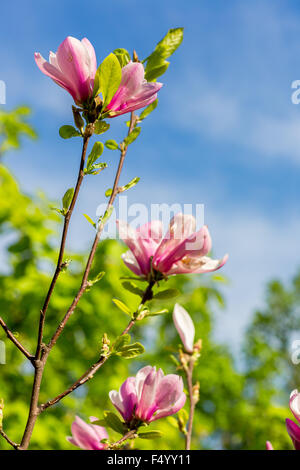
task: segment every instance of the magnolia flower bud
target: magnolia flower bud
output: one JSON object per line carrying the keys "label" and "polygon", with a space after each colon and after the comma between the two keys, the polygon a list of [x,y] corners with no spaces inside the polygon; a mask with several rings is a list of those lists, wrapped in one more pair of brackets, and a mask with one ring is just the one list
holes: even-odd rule
{"label": "magnolia flower bud", "polygon": [[180,305],[176,303],[174,308],[173,315],[173,320],[176,328],[179,334],[185,350],[189,353],[193,353],[194,346],[195,328],[192,320],[190,316],[186,310]]}

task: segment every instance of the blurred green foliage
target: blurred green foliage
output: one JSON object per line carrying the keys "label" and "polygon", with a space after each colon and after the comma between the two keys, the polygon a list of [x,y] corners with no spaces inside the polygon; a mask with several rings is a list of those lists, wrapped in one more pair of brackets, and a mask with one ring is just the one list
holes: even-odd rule
{"label": "blurred green foliage", "polygon": [[[299,384],[298,368],[291,363],[288,349],[291,332],[299,330],[299,311],[300,277],[295,279],[291,288],[287,289],[278,281],[269,284],[265,310],[256,313],[246,335],[243,360],[239,358],[239,372],[227,347],[213,340],[214,309],[225,304],[221,292],[227,287],[222,275],[173,276],[168,282],[168,287],[180,289],[181,295],[177,299],[191,314],[196,326],[196,338],[203,338],[203,350],[194,378],[200,381],[200,402],[197,404],[192,449],[263,449],[268,438],[277,449],[288,449],[292,447],[286,432],[284,420],[288,415],[288,393]],[[30,351],[34,351],[40,310],[55,266],[61,219],[50,207],[50,203],[45,196],[31,197],[23,194],[11,173],[1,164],[0,169],[0,254],[1,258],[0,285],[0,312],[11,329]],[[60,393],[74,381],[98,358],[102,336],[105,331],[111,340],[115,339],[128,323],[128,317],[117,308],[111,299],[118,298],[134,309],[140,300],[122,287],[120,277],[130,274],[119,257],[125,248],[116,241],[108,240],[100,244],[90,278],[105,270],[105,276],[84,295],[52,353],[46,367],[40,398],[44,402]],[[140,341],[146,346],[146,353],[132,361],[117,357],[111,358],[92,380],[39,417],[31,442],[30,449],[69,449],[74,448],[65,440],[76,413],[86,420],[90,415],[102,418],[104,410],[115,411],[107,398],[110,389],[118,389],[125,379],[146,364],[156,365],[168,373],[175,373],[176,367],[169,357],[177,351],[179,338],[172,322],[171,312],[175,301],[152,300],[153,307],[169,309],[169,314],[140,321],[132,332],[133,340]],[[32,366],[24,360],[22,355],[6,338],[1,329],[0,338],[6,345],[7,365],[0,365],[0,397],[5,399],[4,428],[12,440],[20,441],[27,417],[33,374]],[[66,253],[72,261],[67,271],[61,274],[48,310],[45,332],[46,340],[51,335],[71,302],[79,284],[87,253]],[[137,440],[136,447],[143,449],[184,449],[184,438],[174,426],[174,419],[167,418],[152,424],[149,429],[158,429],[164,433],[164,437],[153,441]],[[9,448],[6,442],[0,437],[0,449]],[[111,438],[119,439],[118,435],[110,431]],[[19,131],[15,130],[18,142]]]}

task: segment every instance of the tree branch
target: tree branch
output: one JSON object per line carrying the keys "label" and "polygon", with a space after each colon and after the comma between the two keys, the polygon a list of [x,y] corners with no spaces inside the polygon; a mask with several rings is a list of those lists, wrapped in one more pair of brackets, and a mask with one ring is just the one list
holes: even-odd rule
{"label": "tree branch", "polygon": [[[50,341],[47,345],[50,351],[56,343],[67,323],[70,317],[73,313],[77,306],[88,285],[88,278],[95,255],[100,238],[104,227],[104,223],[100,223],[92,246],[84,272],[82,280],[81,285],[78,291],[67,312],[57,328]],[[124,146],[121,151],[119,163],[114,182],[112,193],[106,208],[106,212],[111,208],[113,204],[118,193],[118,187],[119,181],[125,158],[127,152],[128,146]],[[134,128],[136,120],[136,117],[132,111],[131,115],[130,124],[128,132],[128,136]]]}
{"label": "tree branch", "polygon": [[84,169],[86,153],[89,140],[92,134],[92,130],[89,128],[83,138],[83,144],[80,165],[76,185],[71,203],[65,216],[64,224],[60,247],[56,269],[46,296],[43,307],[40,313],[39,327],[36,352],[33,362],[35,370],[33,385],[32,389],[29,413],[25,429],[19,449],[25,451],[28,447],[39,411],[39,407],[38,404],[41,384],[44,370],[50,350],[43,344],[43,333],[46,314],[55,285],[63,266],[63,259],[70,220],[78,195],[84,175]]}
{"label": "tree branch", "polygon": [[21,344],[13,334],[4,321],[0,316],[0,324],[7,336],[12,342],[23,354],[32,364],[34,361],[34,356],[27,351],[25,347]]}
{"label": "tree branch", "polygon": [[43,332],[46,314],[49,304],[56,282],[63,267],[63,259],[68,231],[70,221],[77,199],[83,178],[84,178],[84,169],[86,153],[89,140],[91,136],[88,135],[83,137],[83,145],[79,170],[76,185],[71,203],[65,216],[59,254],[55,271],[49,288],[45,299],[43,307],[40,313],[40,318],[38,338],[37,347],[35,356],[37,360],[40,354],[43,338]]}
{"label": "tree branch", "polygon": [[193,381],[192,381],[194,365],[194,361],[191,357],[188,368],[184,368],[186,375],[188,387],[188,391],[190,403],[189,417],[188,426],[186,437],[186,450],[190,450],[191,444],[192,433],[193,425],[193,421],[195,408],[197,401],[194,396]]}
{"label": "tree branch", "polygon": [[[57,396],[53,399],[43,404],[39,407],[40,412],[44,412],[43,411],[57,403],[65,397],[84,384],[91,379],[92,379],[95,374],[104,364],[108,360],[110,356],[101,356],[98,361],[91,366],[81,377],[63,392]],[[148,286],[140,303],[140,306],[144,304],[148,301],[152,299],[153,294],[152,289],[156,281],[150,281]],[[132,328],[135,324],[137,320],[133,318],[130,321],[127,326],[123,331],[120,336],[127,334]]]}
{"label": "tree branch", "polygon": [[19,446],[18,444],[11,440],[8,436],[3,430],[4,429],[0,428],[0,434],[13,448],[17,450]]}

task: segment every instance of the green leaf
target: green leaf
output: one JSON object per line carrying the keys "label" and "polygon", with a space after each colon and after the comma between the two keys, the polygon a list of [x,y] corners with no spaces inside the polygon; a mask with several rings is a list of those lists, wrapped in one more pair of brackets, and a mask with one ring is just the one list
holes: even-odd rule
{"label": "green leaf", "polygon": [[165,314],[169,313],[168,309],[161,309],[161,310],[153,312],[150,312],[146,315],[149,316],[156,316]]}
{"label": "green leaf", "polygon": [[80,132],[77,131],[73,126],[69,125],[65,125],[61,127],[60,126],[59,133],[60,137],[64,138],[62,139],[67,139],[78,136],[81,136]]}
{"label": "green leaf", "polygon": [[118,89],[121,81],[122,75],[121,67],[119,61],[115,55],[112,53],[106,57],[99,67],[96,73],[96,81],[99,82],[99,87],[102,94],[103,100],[103,110],[111,100]]}
{"label": "green leaf", "polygon": [[112,140],[107,140],[105,143],[105,145],[108,149],[113,150],[117,150],[119,147],[118,143],[115,140],[111,139]]}
{"label": "green leaf", "polygon": [[105,212],[103,216],[99,218],[99,222],[103,224],[105,224],[108,220],[112,214],[113,210],[114,210],[113,206],[110,206]]}
{"label": "green leaf", "polygon": [[167,289],[159,292],[154,295],[153,298],[154,299],[160,300],[161,299],[167,299],[171,298],[176,297],[179,295],[180,295],[180,291],[178,289],[174,289]]}
{"label": "green leaf", "polygon": [[144,353],[146,351],[145,350],[144,346],[140,343],[136,342],[128,345],[123,346],[117,353],[117,355],[121,356],[127,359],[136,357]]}
{"label": "green leaf", "polygon": [[171,56],[181,44],[183,39],[183,32],[184,28],[181,27],[179,28],[170,29],[168,32],[164,37],[157,45],[154,52],[158,53],[165,59]]}
{"label": "green leaf", "polygon": [[95,134],[99,135],[105,133],[110,128],[110,124],[106,123],[105,121],[99,120],[95,122],[94,126],[94,130]]}
{"label": "green leaf", "polygon": [[136,178],[133,178],[130,182],[123,186],[119,187],[118,192],[123,192],[133,187],[138,183],[140,179],[139,177],[134,177]]}
{"label": "green leaf", "polygon": [[117,299],[112,299],[112,300],[119,309],[131,317],[132,315],[131,310],[121,301]]}
{"label": "green leaf", "polygon": [[117,338],[115,342],[112,347],[113,349],[113,351],[117,352],[124,346],[130,343],[130,340],[131,338],[129,334],[125,334],[118,337]]}
{"label": "green leaf", "polygon": [[159,56],[157,58],[153,59],[152,60],[149,64],[150,64],[148,68],[147,72],[145,72],[145,77],[148,82],[152,82],[165,73],[168,68],[170,64],[170,63],[164,60]]}
{"label": "green leaf", "polygon": [[132,131],[124,140],[125,147],[126,146],[127,146],[134,142],[139,135],[141,131],[141,127],[135,127]]}
{"label": "green leaf", "polygon": [[106,168],[107,168],[107,164],[103,162],[99,163],[92,164],[91,167],[85,169],[84,172],[85,174],[89,174],[96,175],[100,173],[100,172]]}
{"label": "green leaf", "polygon": [[125,427],[121,420],[119,418],[115,413],[109,411],[105,411],[104,414],[104,419],[106,423],[106,426],[109,427],[118,433],[123,434],[124,434]]}
{"label": "green leaf", "polygon": [[84,216],[92,226],[96,229],[96,224],[91,218],[91,217],[86,214],[83,214]]}
{"label": "green leaf", "polygon": [[155,439],[160,438],[164,435],[163,434],[162,432],[157,430],[153,430],[153,431],[146,432],[142,432],[138,433],[138,437],[142,439]]}
{"label": "green leaf", "polygon": [[93,284],[97,283],[98,282],[104,277],[105,273],[106,272],[102,271],[100,272],[90,281],[89,282]]}
{"label": "green leaf", "polygon": [[126,49],[122,48],[117,48],[119,49],[115,49],[113,52],[117,58],[122,68],[128,64],[130,62],[131,58],[129,53]]}
{"label": "green leaf", "polygon": [[102,154],[104,149],[104,146],[102,142],[95,142],[93,146],[92,150],[88,157],[87,162],[87,170],[89,170],[96,161]]}
{"label": "green leaf", "polygon": [[136,286],[133,282],[127,281],[123,282],[122,283],[123,288],[130,292],[141,297],[143,297],[144,293],[144,291]]}
{"label": "green leaf", "polygon": [[165,60],[173,54],[180,45],[183,39],[183,28],[176,28],[174,29],[170,29],[164,37],[157,45],[155,49],[151,55],[146,59],[147,62],[145,70],[145,79],[148,81],[153,81],[165,73],[170,63]]}
{"label": "green leaf", "polygon": [[111,195],[113,190],[111,189],[113,188],[108,188],[110,189],[106,190],[105,195],[106,197],[110,197]]}
{"label": "green leaf", "polygon": [[139,121],[142,121],[144,119],[157,107],[158,103],[158,99],[156,99],[156,100],[145,108],[142,112],[139,117]]}
{"label": "green leaf", "polygon": [[63,210],[64,208],[66,211],[69,207],[73,198],[74,192],[74,188],[69,188],[65,193],[62,199]]}

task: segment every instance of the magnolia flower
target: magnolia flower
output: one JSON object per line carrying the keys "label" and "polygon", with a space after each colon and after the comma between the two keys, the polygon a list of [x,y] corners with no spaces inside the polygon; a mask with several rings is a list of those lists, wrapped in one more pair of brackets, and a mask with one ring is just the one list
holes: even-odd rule
{"label": "magnolia flower", "polygon": [[[106,448],[106,444],[101,443],[101,440],[109,438],[107,432],[105,428],[97,425],[92,424],[88,424],[76,415],[75,420],[72,424],[71,428],[72,432],[72,437],[67,437],[67,440],[72,444],[84,450],[102,450]],[[91,422],[99,420],[98,418],[90,417]]]}
{"label": "magnolia flower", "polygon": [[[287,430],[296,450],[300,450],[300,427],[291,420],[286,418],[286,422]],[[291,394],[290,399],[290,408],[295,417],[298,421],[300,424],[300,394],[298,390],[294,390]]]}
{"label": "magnolia flower", "polygon": [[117,221],[120,236],[126,244],[130,250],[123,254],[122,259],[129,269],[139,276],[147,277],[151,273],[153,269],[163,275],[167,275],[189,273],[201,273],[214,271],[222,267],[227,260],[228,254],[221,259],[215,260],[207,256],[211,248],[212,244],[209,232],[207,226],[204,226],[196,233],[196,223],[195,218],[191,215],[186,215],[179,213],[174,216],[170,222],[167,234],[163,238],[162,231],[162,223],[159,221],[153,221],[142,226],[136,230],[126,223],[120,220]]}
{"label": "magnolia flower", "polygon": [[129,377],[122,385],[118,393],[115,389],[109,393],[110,400],[122,416],[125,422],[129,423],[133,420],[141,421],[148,423],[156,420],[177,413],[184,405],[186,400],[186,396],[183,392],[183,383],[182,378],[177,375],[171,374],[164,376],[162,369],[156,370],[156,367],[146,366],[138,371],[135,377]]}
{"label": "magnolia flower", "polygon": [[49,59],[49,63],[42,57],[40,53],[35,53],[35,60],[41,71],[56,82],[60,86],[68,91],[72,96],[76,104],[80,105],[87,101],[93,94],[94,80],[97,69],[97,62],[94,48],[87,38],[80,40],[69,36],[61,43],[56,54],[50,51]]}
{"label": "magnolia flower", "polygon": [[174,307],[173,314],[173,320],[176,328],[178,332],[186,352],[193,353],[194,345],[195,329],[194,324],[190,316],[186,310],[180,305],[177,302]]}
{"label": "magnolia flower", "polygon": [[129,62],[126,66],[122,68],[122,79],[119,88],[106,108],[106,111],[110,111],[110,115],[107,117],[113,117],[127,113],[141,108],[147,106],[157,99],[157,93],[162,86],[162,83],[154,82],[147,82],[144,78],[144,68],[142,64],[137,62]]}
{"label": "magnolia flower", "polygon": [[266,441],[266,450],[274,450],[274,449],[270,441]]}

